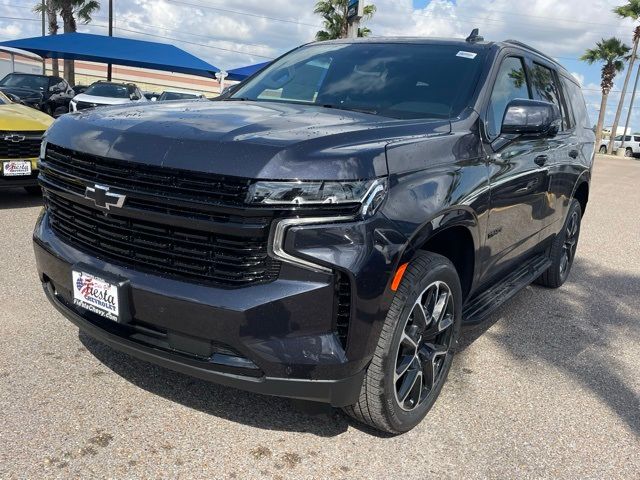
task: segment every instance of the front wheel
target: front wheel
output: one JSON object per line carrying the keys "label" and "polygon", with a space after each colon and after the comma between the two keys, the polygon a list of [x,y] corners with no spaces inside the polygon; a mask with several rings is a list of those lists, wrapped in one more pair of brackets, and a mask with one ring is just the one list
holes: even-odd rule
{"label": "front wheel", "polygon": [[401,433],[410,430],[422,421],[435,402],[446,380],[451,364],[461,325],[462,296],[459,278],[453,264],[443,256],[424,251],[411,262],[396,293],[384,323],[374,356],[367,370],[358,402],[345,408],[345,412],[360,421],[380,430],[391,433]]}
{"label": "front wheel", "polygon": [[631,148],[627,148],[625,151],[625,157],[633,157],[633,150]]}
{"label": "front wheel", "polygon": [[604,154],[608,153],[607,152],[607,147],[603,145],[603,146],[600,147],[599,152],[599,153]]}

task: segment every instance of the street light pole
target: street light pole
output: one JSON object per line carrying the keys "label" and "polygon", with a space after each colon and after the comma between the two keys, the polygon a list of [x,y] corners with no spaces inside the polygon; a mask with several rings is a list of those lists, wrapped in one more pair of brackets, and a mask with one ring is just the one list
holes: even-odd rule
{"label": "street light pole", "polygon": [[[109,0],[108,23],[108,36],[111,37],[113,36],[113,0]],[[112,65],[110,62],[107,67],[107,81],[111,81],[112,79]]]}
{"label": "street light pole", "polygon": [[[625,125],[624,133],[622,137],[621,149],[624,151],[626,133],[628,130],[631,116],[635,99],[638,86],[638,82],[640,75],[640,65],[639,63],[638,70],[636,75],[634,87],[630,102]],[[630,133],[633,134],[633,132]]]}
{"label": "street light pole", "polygon": [[348,38],[356,38],[358,37],[360,22],[361,19],[364,15],[364,0],[349,0],[347,11],[348,32],[347,34]]}
{"label": "street light pole", "polygon": [[45,36],[45,12],[46,8],[45,4],[45,0],[42,0],[41,7],[42,11],[41,14],[42,22],[42,36]]}

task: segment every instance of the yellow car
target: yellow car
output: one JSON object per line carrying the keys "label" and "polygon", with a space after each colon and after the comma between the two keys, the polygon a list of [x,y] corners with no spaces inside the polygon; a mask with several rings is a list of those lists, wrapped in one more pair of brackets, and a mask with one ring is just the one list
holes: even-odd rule
{"label": "yellow car", "polygon": [[0,188],[15,187],[25,187],[29,192],[34,193],[39,191],[37,180],[37,160],[39,155],[42,136],[45,131],[54,120],[51,116],[27,106],[12,102],[7,96],[0,91]]}

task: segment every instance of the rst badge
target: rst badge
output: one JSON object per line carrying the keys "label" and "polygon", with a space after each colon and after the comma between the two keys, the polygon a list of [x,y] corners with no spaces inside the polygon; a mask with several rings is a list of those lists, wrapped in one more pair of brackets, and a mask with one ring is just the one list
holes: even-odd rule
{"label": "rst badge", "polygon": [[94,275],[84,272],[75,270],[72,272],[73,278],[73,301],[75,305],[114,321],[118,321],[120,312],[119,309],[118,286]]}

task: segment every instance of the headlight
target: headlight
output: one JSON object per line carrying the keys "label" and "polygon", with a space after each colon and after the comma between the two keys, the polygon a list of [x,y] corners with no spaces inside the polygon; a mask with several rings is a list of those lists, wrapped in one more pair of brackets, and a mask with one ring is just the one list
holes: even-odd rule
{"label": "headlight", "polygon": [[331,204],[362,204],[376,187],[384,191],[385,180],[376,179],[372,180],[336,181],[259,181],[250,186],[246,200],[248,204],[293,206]]}
{"label": "headlight", "polygon": [[46,137],[43,137],[41,142],[39,158],[39,161],[44,160],[46,154],[46,150],[47,142],[45,138]]}
{"label": "headlight", "polygon": [[73,100],[71,100],[70,103],[70,110],[75,112],[76,110],[77,112],[77,102]]}

